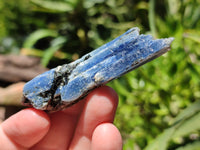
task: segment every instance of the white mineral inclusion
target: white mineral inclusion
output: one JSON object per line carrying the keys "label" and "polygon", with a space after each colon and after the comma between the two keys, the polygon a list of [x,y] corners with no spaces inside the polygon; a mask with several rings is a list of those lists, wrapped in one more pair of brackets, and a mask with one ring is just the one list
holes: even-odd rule
{"label": "white mineral inclusion", "polygon": [[104,78],[104,77],[101,72],[97,72],[94,77],[95,81],[95,83],[97,83],[101,82]]}

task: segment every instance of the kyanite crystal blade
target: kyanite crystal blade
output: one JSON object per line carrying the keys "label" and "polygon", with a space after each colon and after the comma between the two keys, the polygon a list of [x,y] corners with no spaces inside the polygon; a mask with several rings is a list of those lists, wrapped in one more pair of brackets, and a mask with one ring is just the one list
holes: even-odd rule
{"label": "kyanite crystal blade", "polygon": [[50,111],[54,111],[61,110],[77,102],[85,96],[93,89],[114,79],[119,77],[124,74],[136,68],[153,59],[158,57],[166,52],[170,49],[170,45],[174,38],[169,38],[153,40],[152,36],[148,35],[139,35],[139,28],[132,28],[123,34],[112,41],[91,52],[87,54],[81,58],[69,64],[64,64],[63,66],[59,66],[49,71],[38,76],[32,80],[27,83],[24,87],[23,94],[24,95],[23,100],[24,104],[28,104],[38,109]]}

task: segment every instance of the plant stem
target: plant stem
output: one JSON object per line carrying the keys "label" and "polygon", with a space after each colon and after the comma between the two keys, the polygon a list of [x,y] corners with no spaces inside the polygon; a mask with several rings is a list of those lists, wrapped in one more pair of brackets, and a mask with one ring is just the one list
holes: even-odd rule
{"label": "plant stem", "polygon": [[153,35],[156,39],[157,35],[155,21],[155,0],[150,0],[149,3],[149,8],[148,12],[149,10],[148,16],[149,20],[149,24],[152,36]]}

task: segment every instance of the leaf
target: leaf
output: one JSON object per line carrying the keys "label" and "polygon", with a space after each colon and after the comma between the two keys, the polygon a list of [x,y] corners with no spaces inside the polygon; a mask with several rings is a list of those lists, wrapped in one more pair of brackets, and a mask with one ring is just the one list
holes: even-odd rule
{"label": "leaf", "polygon": [[59,38],[54,39],[51,44],[50,48],[46,49],[42,59],[41,62],[43,66],[47,66],[48,63],[53,56],[55,52],[61,48],[66,41],[66,38],[62,37],[57,37]]}
{"label": "leaf", "polygon": [[175,119],[173,124],[175,124],[179,122],[184,119],[186,119],[192,116],[192,115],[197,113],[200,112],[200,101],[198,101],[194,103],[188,107],[178,115]]}
{"label": "leaf", "polygon": [[58,35],[56,31],[47,29],[41,29],[39,30],[38,30],[30,34],[29,36],[25,41],[23,45],[23,48],[31,49],[37,41],[43,38],[48,37],[56,37]]}
{"label": "leaf", "polygon": [[196,142],[191,143],[177,149],[175,150],[199,150],[200,148],[200,141],[196,141]]}
{"label": "leaf", "polygon": [[184,37],[185,37],[193,41],[198,43],[199,45],[200,43],[200,31],[192,30],[188,30],[184,32]]}
{"label": "leaf", "polygon": [[41,7],[51,11],[58,12],[66,12],[73,11],[75,7],[75,2],[69,0],[64,2],[62,1],[58,1],[42,0],[31,0],[31,2]]}
{"label": "leaf", "polygon": [[154,140],[152,144],[151,142],[145,149],[146,150],[166,150],[167,148],[168,142],[170,141],[171,137],[174,132],[174,128],[171,128],[167,129]]}
{"label": "leaf", "polygon": [[195,116],[190,116],[190,119],[184,120],[183,124],[182,122],[181,124],[176,130],[173,135],[173,138],[184,136],[185,136],[195,131],[200,130],[200,112],[194,115]]}
{"label": "leaf", "polygon": [[99,3],[103,3],[106,1],[104,0],[84,0],[84,4],[83,2],[84,6],[84,8],[88,8],[86,9],[93,7],[94,7],[94,5]]}
{"label": "leaf", "polygon": [[200,101],[197,101],[187,108],[180,113],[175,119],[173,126],[172,126],[169,128],[164,130],[164,132],[159,135],[154,141],[147,146],[145,150],[166,150],[168,145],[168,142],[174,138],[187,135],[194,131],[199,130],[200,128],[199,123],[200,125]]}

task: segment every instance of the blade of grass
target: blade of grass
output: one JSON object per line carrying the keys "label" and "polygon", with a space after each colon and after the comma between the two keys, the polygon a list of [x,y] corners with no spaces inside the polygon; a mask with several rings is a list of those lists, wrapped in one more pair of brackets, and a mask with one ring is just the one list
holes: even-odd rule
{"label": "blade of grass", "polygon": [[152,35],[156,38],[157,36],[156,30],[155,19],[155,0],[150,0],[149,3],[149,13],[148,11],[149,24]]}

